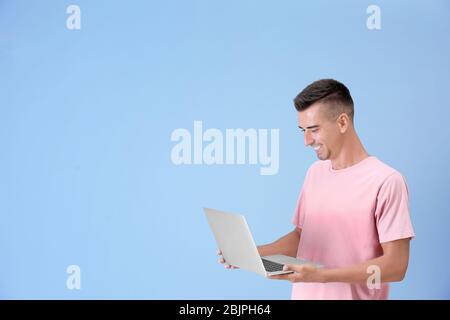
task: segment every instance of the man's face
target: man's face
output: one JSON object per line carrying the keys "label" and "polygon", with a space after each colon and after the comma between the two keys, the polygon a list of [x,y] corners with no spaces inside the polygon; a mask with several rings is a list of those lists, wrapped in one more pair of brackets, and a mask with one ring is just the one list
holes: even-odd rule
{"label": "man's face", "polygon": [[319,102],[317,102],[304,111],[298,112],[298,119],[299,127],[304,133],[304,140],[305,146],[311,146],[315,151],[319,159],[322,160],[333,159],[337,154],[341,147],[343,138],[336,120],[331,120],[324,110],[324,108],[328,107]]}

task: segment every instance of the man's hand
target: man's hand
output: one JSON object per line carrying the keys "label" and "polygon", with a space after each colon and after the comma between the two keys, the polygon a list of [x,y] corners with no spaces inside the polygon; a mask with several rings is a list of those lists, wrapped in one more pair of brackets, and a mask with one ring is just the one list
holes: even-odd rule
{"label": "man's hand", "polygon": [[275,275],[268,277],[271,279],[283,280],[287,280],[293,282],[324,282],[323,270],[315,267],[311,265],[294,265],[288,264],[284,266],[283,270],[288,271],[293,271],[293,273],[279,275]]}
{"label": "man's hand", "polygon": [[217,254],[219,257],[218,262],[222,264],[223,264],[226,269],[238,269],[238,267],[227,264],[225,260],[222,255],[222,253],[220,249],[217,249]]}

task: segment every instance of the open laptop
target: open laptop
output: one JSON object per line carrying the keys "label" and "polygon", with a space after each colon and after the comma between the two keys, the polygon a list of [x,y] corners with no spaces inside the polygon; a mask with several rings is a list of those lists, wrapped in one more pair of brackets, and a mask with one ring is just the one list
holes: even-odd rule
{"label": "open laptop", "polygon": [[226,263],[246,270],[251,271],[266,277],[273,275],[290,273],[293,271],[282,271],[284,264],[307,264],[319,267],[321,266],[310,261],[297,259],[289,256],[282,255],[260,256],[244,216],[236,214],[228,213],[213,209],[208,208],[204,208],[207,219],[212,230],[218,246],[221,251]]}

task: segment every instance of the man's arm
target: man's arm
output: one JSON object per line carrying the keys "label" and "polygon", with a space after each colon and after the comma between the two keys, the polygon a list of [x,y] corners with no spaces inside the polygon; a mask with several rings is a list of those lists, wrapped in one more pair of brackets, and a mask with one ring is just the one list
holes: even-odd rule
{"label": "man's arm", "polygon": [[383,255],[374,259],[369,260],[365,262],[344,268],[328,269],[324,269],[324,282],[336,282],[359,283],[366,283],[369,276],[371,275],[370,266],[375,266],[379,267],[381,279],[381,282],[394,282],[403,280],[408,266],[409,256],[410,238],[383,243],[381,244],[383,251]]}
{"label": "man's arm", "polygon": [[383,250],[383,255],[379,257],[357,264],[347,267],[326,269],[328,268],[319,269],[309,265],[287,265],[285,270],[291,270],[295,273],[273,276],[270,278],[277,279],[288,280],[294,282],[335,282],[358,283],[367,283],[368,278],[372,275],[373,271],[370,267],[373,266],[379,267],[381,282],[393,282],[403,280],[408,266],[409,256],[409,248],[410,238],[381,243]]}
{"label": "man's arm", "polygon": [[266,245],[262,245],[258,246],[258,251],[261,256],[265,256],[279,254],[285,255],[293,257],[296,257],[299,243],[301,235],[301,229],[297,227],[294,230],[272,243]]}

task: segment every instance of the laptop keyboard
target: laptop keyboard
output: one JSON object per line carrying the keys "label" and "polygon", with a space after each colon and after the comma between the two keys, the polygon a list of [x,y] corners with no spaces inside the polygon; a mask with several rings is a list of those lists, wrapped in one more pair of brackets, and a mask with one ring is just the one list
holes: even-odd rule
{"label": "laptop keyboard", "polygon": [[262,261],[264,265],[265,269],[267,272],[271,272],[282,271],[283,269],[283,264],[276,263],[265,259],[262,259]]}

